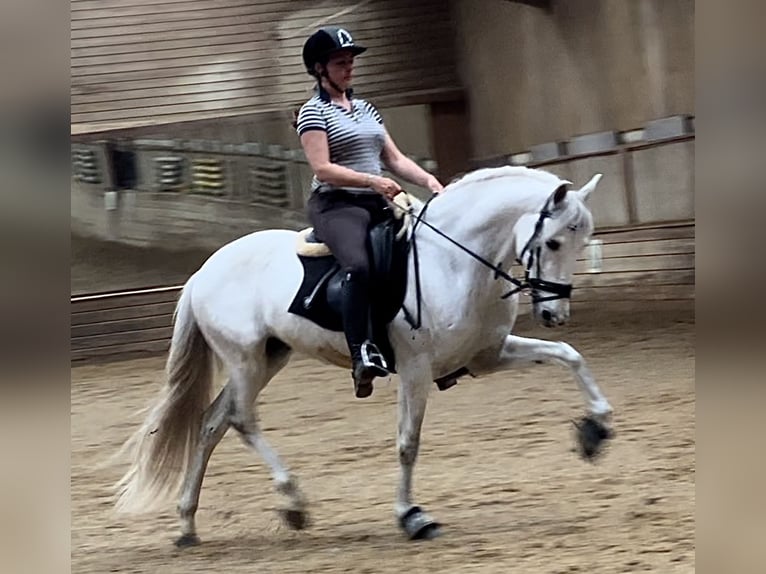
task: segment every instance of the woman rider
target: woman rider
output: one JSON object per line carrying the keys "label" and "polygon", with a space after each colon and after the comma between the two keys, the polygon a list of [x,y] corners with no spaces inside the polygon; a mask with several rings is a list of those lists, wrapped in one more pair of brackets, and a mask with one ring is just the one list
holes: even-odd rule
{"label": "woman rider", "polygon": [[309,37],[303,46],[303,60],[308,73],[317,80],[315,95],[303,104],[298,114],[296,128],[305,154],[313,172],[311,195],[307,203],[308,218],[318,239],[327,245],[344,270],[342,314],[344,331],[352,360],[352,375],[357,399],[372,395],[374,377],[388,374],[385,361],[379,351],[369,339],[369,318],[370,312],[369,289],[370,265],[366,244],[369,227],[389,217],[386,198],[391,199],[403,190],[395,181],[382,175],[382,163],[393,173],[409,182],[439,194],[444,188],[437,179],[401,153],[388,133],[376,108],[364,100],[354,97],[351,88],[355,56],[367,50],[356,43],[348,31],[339,27],[323,27]]}

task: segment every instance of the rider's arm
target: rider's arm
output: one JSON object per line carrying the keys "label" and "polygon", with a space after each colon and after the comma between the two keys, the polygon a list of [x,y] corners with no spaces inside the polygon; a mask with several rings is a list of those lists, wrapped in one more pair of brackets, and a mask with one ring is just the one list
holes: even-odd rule
{"label": "rider's arm", "polygon": [[402,189],[395,181],[385,177],[359,172],[334,163],[330,162],[329,147],[326,132],[319,130],[311,130],[303,133],[300,138],[304,152],[313,172],[320,181],[339,187],[349,186],[347,187],[371,188],[380,193],[392,197]]}
{"label": "rider's arm", "polygon": [[395,174],[411,183],[421,186],[430,190],[435,193],[439,193],[443,190],[443,186],[434,176],[423,169],[400,151],[389,134],[387,133],[384,147],[382,153],[382,158],[388,169]]}
{"label": "rider's arm", "polygon": [[299,137],[305,154],[313,172],[319,180],[334,186],[343,187],[343,186],[364,188],[365,187],[372,187],[372,180],[373,176],[344,167],[330,162],[329,146],[326,132],[319,130],[311,130],[305,132]]}

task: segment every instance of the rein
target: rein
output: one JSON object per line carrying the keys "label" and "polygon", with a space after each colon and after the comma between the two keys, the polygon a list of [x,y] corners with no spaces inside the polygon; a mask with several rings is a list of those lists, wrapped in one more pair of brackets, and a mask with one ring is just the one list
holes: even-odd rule
{"label": "rein", "polygon": [[[493,264],[484,258],[458,242],[425,220],[425,215],[431,202],[436,197],[435,193],[428,200],[419,214],[414,215],[412,206],[408,209],[392,203],[395,208],[405,210],[410,216],[415,218],[410,239],[413,255],[415,274],[417,310],[417,319],[403,306],[405,318],[413,329],[418,329],[422,325],[421,292],[419,261],[416,238],[417,226],[421,223],[478,261],[493,272],[495,281],[500,277],[516,287],[501,296],[503,300],[517,293],[530,291],[533,302],[536,303],[570,297],[573,285],[548,281],[538,278],[541,272],[540,263],[541,246],[531,247],[539,237],[545,219],[552,216],[549,206],[551,198],[547,200],[538,217],[533,234],[527,242],[517,262],[521,265],[524,254],[529,250],[529,256],[525,270],[525,276],[523,281],[515,278],[501,268],[501,264]],[[530,279],[530,270],[534,265],[538,276]],[[551,293],[551,295],[543,297],[540,292]]]}

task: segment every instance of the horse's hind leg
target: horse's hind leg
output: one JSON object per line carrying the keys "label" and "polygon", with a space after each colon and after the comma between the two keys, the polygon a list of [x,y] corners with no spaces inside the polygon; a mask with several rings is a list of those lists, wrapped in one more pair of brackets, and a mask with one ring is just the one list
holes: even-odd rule
{"label": "horse's hind leg", "polygon": [[279,511],[285,521],[292,529],[299,530],[305,528],[308,524],[307,501],[298,486],[296,478],[291,474],[277,453],[264,437],[257,423],[255,415],[242,422],[234,425],[240,434],[244,443],[258,453],[269,466],[275,483],[277,492],[286,498],[286,505]]}
{"label": "horse's hind leg", "polygon": [[230,379],[215,400],[206,411],[202,423],[198,448],[184,478],[178,509],[181,523],[181,537],[175,542],[178,547],[194,545],[200,542],[196,532],[195,517],[199,501],[203,479],[212,453],[230,426],[235,426],[240,432],[248,417],[253,417],[253,404],[259,393],[287,362],[290,355],[289,348],[268,340],[253,361],[238,361],[238,364],[246,364],[246,367],[230,368]]}
{"label": "horse's hind leg", "polygon": [[198,505],[203,478],[212,452],[223,437],[230,425],[231,402],[230,391],[230,386],[226,385],[215,400],[205,412],[202,425],[199,432],[201,439],[191,464],[187,470],[181,492],[178,508],[181,524],[181,536],[174,542],[179,547],[195,545],[199,543],[199,539],[196,533],[195,517]]}
{"label": "horse's hind leg", "polygon": [[243,443],[259,454],[270,468],[277,492],[286,498],[286,506],[280,511],[290,528],[301,529],[308,525],[307,505],[306,500],[299,488],[296,479],[290,472],[277,453],[264,437],[258,423],[255,411],[255,399],[268,382],[286,363],[289,357],[289,349],[281,349],[273,342],[270,350],[267,344],[267,352],[261,355],[254,368],[240,374],[236,379],[231,425],[239,432]]}

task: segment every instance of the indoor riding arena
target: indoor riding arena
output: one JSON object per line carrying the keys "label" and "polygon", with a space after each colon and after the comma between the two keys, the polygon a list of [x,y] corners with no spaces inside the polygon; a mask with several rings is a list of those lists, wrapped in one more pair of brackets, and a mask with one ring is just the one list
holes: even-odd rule
{"label": "indoor riding arena", "polygon": [[396,378],[379,382],[371,399],[355,400],[348,372],[307,359],[295,359],[272,381],[262,395],[260,413],[265,434],[298,477],[310,501],[311,527],[299,533],[285,528],[274,509],[278,501],[267,469],[230,430],[213,454],[203,487],[197,522],[202,545],[185,550],[172,546],[179,530],[173,501],[164,512],[128,517],[113,514],[111,488],[127,466],[108,460],[140,423],[138,412],[154,398],[163,380],[164,356],[74,362],[72,377],[72,572],[399,572],[409,569],[448,572],[694,572],[695,424],[693,304],[688,300],[621,301],[618,289],[599,300],[578,305],[575,290],[571,323],[556,331],[534,326],[528,314],[519,319],[517,334],[565,340],[581,351],[614,409],[615,436],[597,462],[585,463],[576,452],[572,421],[583,415],[582,398],[570,373],[560,366],[542,365],[482,378],[465,378],[444,393],[434,387],[425,420],[415,491],[420,503],[443,524],[443,536],[429,542],[408,542],[395,524],[392,507],[398,469],[396,449]]}
{"label": "indoor riding arena", "polygon": [[[158,574],[446,573],[601,574],[639,572],[692,574],[695,570],[695,201],[694,2],[653,0],[345,0],[341,1],[71,0],[71,540],[72,572]],[[570,369],[550,362],[482,377],[463,376],[448,390],[431,387],[414,476],[413,497],[441,526],[441,537],[410,542],[394,518],[400,465],[397,447],[397,376],[377,380],[371,398],[356,399],[350,371],[298,355],[270,382],[257,401],[260,426],[308,498],[309,525],[292,531],[277,513],[282,503],[267,465],[230,428],[211,456],[195,520],[201,544],[180,549],[177,496],[157,511],[131,516],[115,512],[115,485],[131,464],[119,450],[141,424],[163,385],[174,310],[182,285],[213,252],[234,239],[264,228],[304,229],[313,173],[293,123],[298,109],[315,92],[300,53],[309,33],[329,24],[341,26],[368,50],[353,60],[353,93],[374,105],[402,153],[445,185],[476,169],[515,166],[547,170],[579,189],[598,173],[604,176],[587,201],[595,227],[574,268],[570,320],[557,329],[535,323],[526,293],[512,334],[568,343],[580,352],[612,408],[613,435],[595,460],[583,460],[576,437],[587,406]],[[430,192],[391,173],[381,170],[423,201]]]}

